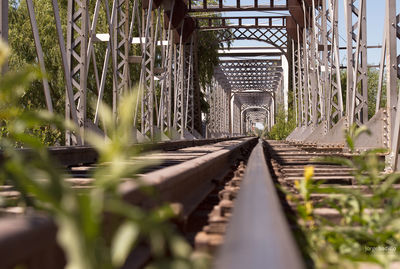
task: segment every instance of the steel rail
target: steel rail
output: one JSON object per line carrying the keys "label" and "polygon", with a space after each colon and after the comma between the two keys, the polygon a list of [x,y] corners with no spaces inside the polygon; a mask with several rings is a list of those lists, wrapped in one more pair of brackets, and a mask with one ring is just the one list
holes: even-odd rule
{"label": "steel rail", "polygon": [[[177,221],[185,221],[193,211],[226,175],[236,161],[245,157],[246,152],[250,152],[257,142],[257,138],[245,137],[236,142],[210,153],[173,166],[163,168],[140,176],[140,182],[154,187],[158,192],[159,202],[165,202],[174,203],[180,210]],[[34,213],[26,216],[0,218],[0,268],[9,268],[21,264],[26,265],[28,269],[40,268],[45,269],[53,269],[64,268],[64,259],[62,255],[52,256],[54,249],[58,249],[55,238],[56,227],[51,218]],[[154,199],[144,194],[139,185],[132,181],[126,181],[120,184],[119,190],[124,199],[129,203],[142,206],[148,208],[154,205]],[[140,268],[150,257],[150,251],[146,249],[135,249],[136,254],[127,259],[128,264],[123,268]],[[104,224],[112,223],[111,217],[106,213]],[[202,143],[206,141],[197,140],[190,143]],[[31,266],[36,263],[39,267]]]}
{"label": "steel rail", "polygon": [[304,268],[305,266],[284,214],[270,174],[267,165],[264,155],[263,143],[261,140],[253,150],[250,156],[238,196],[234,204],[233,214],[229,224],[222,248],[215,262],[215,268],[220,269],[264,268],[287,269]]}
{"label": "steel rail", "polygon": [[[84,164],[91,164],[96,162],[98,157],[97,151],[93,147],[87,146],[59,146],[57,147],[49,147],[48,150],[51,155],[63,166],[74,166]],[[151,143],[133,144],[132,147],[136,147],[139,151],[143,151],[143,152],[152,150],[171,151],[180,149],[188,147],[192,147],[215,143],[236,139],[244,138],[244,135],[239,137],[215,138],[209,139],[187,140],[171,141],[167,141]],[[30,149],[17,149],[21,152],[29,156],[30,152]],[[0,167],[3,162],[5,158],[1,149],[0,152]]]}

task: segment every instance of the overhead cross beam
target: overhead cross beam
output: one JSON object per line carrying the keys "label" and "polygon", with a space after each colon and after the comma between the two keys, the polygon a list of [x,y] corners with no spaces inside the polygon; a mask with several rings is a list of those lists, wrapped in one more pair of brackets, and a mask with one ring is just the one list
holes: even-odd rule
{"label": "overhead cross beam", "polygon": [[[286,28],[280,27],[274,27],[262,29],[257,27],[252,26],[246,27],[235,26],[229,29],[224,29],[218,30],[217,35],[219,42],[227,42],[235,40],[253,40],[257,41],[264,42],[271,45],[276,48],[282,52],[282,54],[286,54],[287,42],[287,37]],[[207,29],[203,31],[208,31]]]}
{"label": "overhead cross beam", "polygon": [[218,56],[221,57],[258,57],[262,56],[273,57],[279,57],[285,53],[281,50],[280,50],[275,47],[232,47],[228,48],[224,48],[219,50],[218,52]]}
{"label": "overhead cross beam", "polygon": [[218,4],[209,4],[207,0],[202,0],[193,2],[189,1],[189,12],[217,12],[240,11],[277,11],[288,10],[287,0],[283,5],[280,0],[278,4],[276,0],[270,0],[265,4],[259,5],[258,0],[253,0],[253,4],[249,4],[243,5],[240,0],[236,0],[236,5],[224,5],[223,0],[218,0]]}
{"label": "overhead cross beam", "polygon": [[198,29],[204,29],[208,30],[213,29],[227,29],[240,27],[247,28],[247,27],[252,28],[286,28],[286,16],[250,16],[246,17],[240,16],[230,16],[228,17],[194,17],[198,22]]}

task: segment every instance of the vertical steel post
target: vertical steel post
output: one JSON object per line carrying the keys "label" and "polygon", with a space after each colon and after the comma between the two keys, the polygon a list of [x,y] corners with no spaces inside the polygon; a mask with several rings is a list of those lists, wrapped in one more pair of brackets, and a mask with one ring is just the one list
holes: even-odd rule
{"label": "vertical steel post", "polygon": [[[66,117],[68,120],[71,116],[71,107],[76,105],[76,101],[78,104],[76,110],[77,110],[78,122],[82,136],[83,138],[85,126],[87,106],[86,108],[87,84],[86,76],[87,54],[88,30],[88,1],[86,0],[81,1],[73,0],[69,0],[68,3],[67,38],[67,59],[70,77],[72,85],[76,92],[74,96],[74,101],[72,104],[67,97],[66,100]],[[66,145],[73,145],[77,143],[75,138],[71,133],[67,132],[66,135]]]}
{"label": "vertical steel post", "polygon": [[[303,82],[304,96],[304,107],[305,117],[304,116],[305,125],[303,126],[308,126],[310,122],[311,119],[310,114],[310,94],[309,71],[309,66],[307,44],[308,37],[307,33],[307,29],[306,26],[303,30],[303,46],[302,57],[304,76]],[[306,20],[305,16],[304,17]]]}
{"label": "vertical steel post", "polygon": [[145,27],[143,36],[145,37],[144,47],[142,51],[142,62],[140,90],[141,94],[142,102],[141,110],[142,114],[141,127],[141,131],[143,135],[149,135],[153,140],[154,136],[153,120],[154,102],[154,63],[155,59],[154,40],[154,32],[153,13],[152,9],[153,5],[153,0],[149,0],[149,6],[144,11],[143,18],[147,21],[142,25]]}
{"label": "vertical steel post", "polygon": [[398,91],[397,82],[399,72],[398,67],[397,44],[397,40],[396,36],[400,29],[398,25],[398,21],[397,19],[400,15],[396,15],[396,0],[386,0],[386,17],[385,21],[386,43],[386,52],[387,97],[387,108],[389,115],[390,145],[391,151],[388,162],[389,168],[393,171],[395,171],[397,167],[399,149],[400,141],[399,143],[400,129],[400,99],[397,94]]}
{"label": "vertical steel post", "polygon": [[391,128],[390,129],[391,137],[393,137],[393,128],[396,117],[395,118],[396,111],[396,107],[398,96],[397,79],[398,81],[398,69],[397,46],[397,40],[396,36],[398,33],[397,27],[396,10],[396,0],[386,0],[386,12],[387,16],[385,21],[386,43],[386,72],[387,80],[386,78],[387,96],[387,108],[390,120],[389,123]]}
{"label": "vertical steel post", "polygon": [[[174,15],[173,9],[174,11],[175,0],[173,0],[171,6],[163,7],[166,12],[167,8],[170,12],[170,17],[167,29],[164,29],[164,38],[168,41],[166,48],[162,50],[164,51],[163,58],[163,77],[161,83],[161,91],[160,104],[159,115],[157,124],[162,132],[171,132],[171,115],[172,117],[171,109],[172,105],[171,98],[173,83],[173,70],[172,66],[174,53],[173,52],[173,46],[174,48],[173,40],[172,19]],[[165,16],[165,11],[163,15]]]}
{"label": "vertical steel post", "polygon": [[[37,24],[33,5],[32,0],[26,0],[29,15],[31,24],[32,31],[34,39],[39,65],[42,73],[45,74],[46,72],[43,51],[41,46]],[[43,76],[43,81],[44,93],[47,107],[49,112],[53,112],[53,107],[51,97],[49,84],[47,79],[46,76]]]}
{"label": "vertical steel post", "polygon": [[[0,37],[4,42],[8,43],[8,9],[9,1],[7,0],[2,0],[0,6]],[[7,63],[5,63],[4,66],[0,67],[0,73],[3,73],[7,71]]]}
{"label": "vertical steel post", "polygon": [[[347,37],[347,55],[348,59],[347,72],[347,94],[348,107],[349,109],[347,115],[351,126],[354,122],[358,125],[365,124],[368,120],[368,108],[367,71],[367,52],[366,19],[366,0],[359,0],[359,6],[357,9],[354,4],[355,0],[345,0],[345,6]],[[353,55],[353,40],[356,44],[356,49]],[[353,24],[353,14],[356,19],[354,26]]]}
{"label": "vertical steel post", "polygon": [[294,99],[293,102],[294,112],[295,110],[296,125],[299,126],[300,122],[300,117],[299,119],[300,111],[298,111],[299,108],[297,103],[298,93],[298,76],[299,76],[297,68],[296,54],[295,43],[293,39],[291,40],[292,56],[292,81],[293,95]]}
{"label": "vertical steel post", "polygon": [[[379,69],[378,87],[376,99],[376,104],[375,113],[377,113],[380,108],[381,102],[382,90],[384,73],[385,69],[386,55],[386,27],[385,27],[383,35],[383,39],[381,51],[381,57]],[[387,17],[387,9],[386,11],[386,19]]]}
{"label": "vertical steel post", "polygon": [[[63,68],[62,67],[64,75],[66,84],[66,107],[70,110],[70,114],[68,114],[68,118],[70,116],[75,124],[79,127],[79,119],[76,106],[74,105],[75,99],[74,95],[70,69],[65,46],[65,43],[62,31],[61,21],[60,17],[58,4],[57,0],[52,0],[52,4],[56,27],[58,40],[60,51]],[[66,131],[66,145],[70,145],[71,141],[70,140],[72,134]],[[77,145],[82,145],[82,140],[80,135],[75,136]],[[68,107],[67,104],[74,104]]]}
{"label": "vertical steel post", "polygon": [[186,82],[185,107],[186,107],[184,119],[184,128],[188,130],[191,133],[193,133],[194,127],[194,98],[193,75],[193,35],[190,42],[185,48],[185,68],[186,74],[185,72],[186,79],[185,77]]}
{"label": "vertical steel post", "polygon": [[302,52],[300,38],[300,31],[298,23],[297,26],[297,41],[298,39],[297,46],[297,65],[298,75],[299,95],[299,99],[298,97],[299,103],[299,116],[300,122],[299,126],[305,126],[306,124],[306,118],[305,114],[306,112],[305,108],[304,93],[304,89],[303,85],[304,81],[304,69],[302,69],[302,63],[303,65],[302,56],[301,58]]}
{"label": "vertical steel post", "polygon": [[182,42],[182,34],[181,36],[181,41],[176,51],[177,55],[176,59],[177,61],[177,65],[176,74],[177,72],[175,87],[175,94],[174,98],[175,103],[174,116],[174,126],[183,138],[185,123],[184,125],[185,116],[184,118],[185,112],[185,46]]}
{"label": "vertical steel post", "polygon": [[9,1],[7,0],[2,0],[0,6],[0,24],[1,22],[0,29],[0,36],[3,40],[4,42],[8,42],[8,9]]}
{"label": "vertical steel post", "polygon": [[346,47],[347,61],[347,65],[346,74],[347,72],[346,81],[346,116],[348,121],[350,118],[350,111],[352,110],[351,105],[351,99],[353,88],[353,70],[354,66],[353,49],[353,31],[352,27],[353,25],[352,14],[353,0],[344,0],[344,9],[346,24]]}
{"label": "vertical steel post", "polygon": [[344,110],[343,107],[342,91],[340,75],[339,53],[338,32],[338,0],[329,0],[329,20],[331,23],[330,38],[331,47],[329,60],[330,60],[329,66],[330,70],[326,70],[327,73],[329,73],[328,105],[328,127],[330,128],[335,123],[340,120],[343,115]]}
{"label": "vertical steel post", "polygon": [[[320,9],[320,26],[319,37],[322,47],[322,60],[321,57],[321,53],[319,53],[319,48],[317,52],[319,57],[318,57],[321,68],[320,69],[320,94],[321,110],[323,114],[321,115],[322,121],[326,121],[329,117],[328,111],[329,101],[329,97],[328,99],[330,89],[329,86],[329,72],[330,68],[329,61],[329,55],[328,44],[330,40],[332,44],[332,39],[329,40],[328,35],[328,24],[329,20],[328,11],[326,4],[326,0],[322,0],[322,5]],[[329,31],[332,32],[332,27]]]}
{"label": "vertical steel post", "polygon": [[[308,52],[310,57],[307,61],[308,68],[308,72],[310,76],[311,88],[311,124],[314,126],[318,125],[318,83],[317,85],[318,77],[318,65],[316,59],[317,42],[316,37],[316,31],[317,31],[315,23],[316,19],[315,12],[315,0],[311,0],[313,4],[310,11],[310,26],[308,32],[308,36],[309,48]],[[304,10],[306,11],[304,1],[303,3]]]}
{"label": "vertical steel post", "polygon": [[[115,13],[115,23],[113,24],[114,36],[114,47],[116,54],[117,67],[116,71],[117,77],[117,81],[115,82],[116,90],[115,103],[117,106],[119,102],[119,98],[123,92],[128,90],[129,86],[129,67],[128,63],[129,49],[129,0],[113,0],[117,2]],[[116,113],[116,105],[114,108],[114,113]]]}

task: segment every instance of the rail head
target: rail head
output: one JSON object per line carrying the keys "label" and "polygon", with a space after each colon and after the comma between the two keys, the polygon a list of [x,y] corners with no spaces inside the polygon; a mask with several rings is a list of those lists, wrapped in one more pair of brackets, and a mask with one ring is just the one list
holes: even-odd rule
{"label": "rail head", "polygon": [[230,268],[231,269],[254,268],[295,269],[305,268],[304,263],[297,245],[293,237],[279,200],[277,192],[268,169],[264,154],[263,143],[261,140],[253,150],[250,156],[238,196],[235,204],[232,218],[229,224],[224,243],[218,255],[214,265],[215,268],[220,269]]}

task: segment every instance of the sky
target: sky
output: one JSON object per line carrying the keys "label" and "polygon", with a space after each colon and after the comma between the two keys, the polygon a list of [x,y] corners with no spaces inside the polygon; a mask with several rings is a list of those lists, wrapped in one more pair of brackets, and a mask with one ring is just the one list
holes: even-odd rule
{"label": "sky", "polygon": [[[376,46],[382,44],[385,8],[386,0],[367,0],[367,43],[368,46]],[[343,5],[345,0],[339,0],[339,46],[341,47],[346,46],[346,36]],[[255,16],[278,15],[285,15],[289,13],[274,11],[276,12],[225,12],[223,16]],[[368,64],[373,65],[379,64],[381,55],[381,49],[368,49],[367,53],[368,59]],[[265,43],[254,41],[249,41],[235,41],[232,46],[265,46]],[[340,59],[341,65],[346,65],[346,54],[344,49],[340,55]],[[241,5],[252,5],[254,0],[241,0]],[[225,0],[224,5],[236,5],[236,0]],[[259,0],[259,5],[264,4],[268,4],[270,0]],[[397,12],[398,13],[400,9],[400,0],[396,0]],[[284,4],[286,0],[275,0],[275,4]],[[356,1],[356,5],[358,8],[358,1]],[[400,46],[398,42],[398,49]]]}

